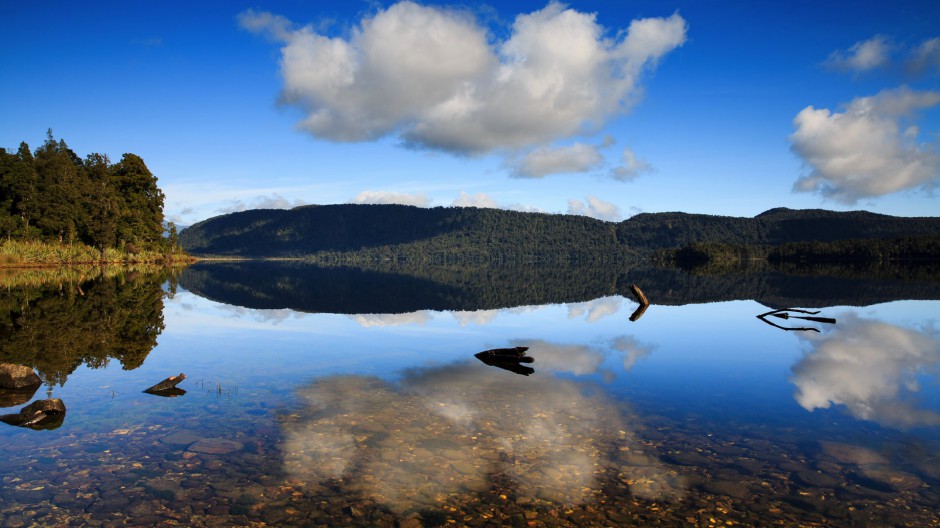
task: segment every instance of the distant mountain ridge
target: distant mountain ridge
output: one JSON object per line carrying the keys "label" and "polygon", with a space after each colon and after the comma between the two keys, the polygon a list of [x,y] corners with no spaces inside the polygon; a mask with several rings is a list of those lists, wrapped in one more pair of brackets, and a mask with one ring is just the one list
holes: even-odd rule
{"label": "distant mountain ridge", "polygon": [[264,258],[339,257],[426,259],[517,260],[550,260],[565,259],[600,261],[626,258],[657,250],[676,248],[696,242],[774,246],[793,242],[883,239],[940,235],[940,217],[897,217],[862,211],[838,212],[818,209],[802,210],[775,208],[750,218],[672,212],[639,214],[618,224],[581,216],[511,211],[496,209],[450,207],[424,208],[400,205],[343,204],[304,206],[288,210],[252,210],[222,215],[199,222],[179,233],[180,245],[192,255]]}

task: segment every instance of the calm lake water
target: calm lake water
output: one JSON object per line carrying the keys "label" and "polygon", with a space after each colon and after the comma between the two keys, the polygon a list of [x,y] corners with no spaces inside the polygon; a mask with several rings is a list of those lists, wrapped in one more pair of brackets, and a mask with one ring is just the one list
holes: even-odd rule
{"label": "calm lake water", "polygon": [[[854,273],[690,275],[678,271],[555,269],[376,271],[246,263],[195,265],[176,278],[142,273],[29,287],[5,287],[0,295],[0,362],[29,365],[47,382],[34,396],[0,395],[0,414],[14,414],[32,400],[59,397],[68,408],[60,426],[39,431],[0,423],[0,526],[648,526],[940,526],[940,294],[935,278],[856,278]],[[474,357],[481,350],[525,346],[532,362],[491,366]],[[143,389],[183,371],[185,394],[170,398],[144,393]],[[639,284],[654,304],[636,318],[630,285]],[[755,317],[785,306],[819,313],[786,312],[791,318],[766,317],[787,331]],[[791,316],[835,318],[835,324]]]}

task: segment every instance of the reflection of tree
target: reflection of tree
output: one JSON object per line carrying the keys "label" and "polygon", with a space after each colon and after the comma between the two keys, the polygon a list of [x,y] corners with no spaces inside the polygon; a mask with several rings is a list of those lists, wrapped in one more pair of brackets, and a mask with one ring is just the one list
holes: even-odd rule
{"label": "reflection of tree", "polygon": [[800,335],[809,350],[793,368],[791,380],[797,388],[795,397],[798,403],[809,411],[819,408],[828,408],[832,405],[842,405],[855,417],[901,428],[940,424],[940,413],[917,406],[913,399],[919,388],[919,378],[929,373],[937,375],[940,365],[940,339],[932,332],[909,329],[848,314],[840,319],[840,325],[818,335],[809,333]]}
{"label": "reflection of tree", "polygon": [[48,385],[63,384],[69,375],[82,363],[94,369],[106,366],[111,358],[117,359],[126,371],[139,367],[156,344],[157,338],[164,328],[162,309],[163,291],[160,286],[168,274],[132,272],[109,277],[103,276],[83,282],[18,288],[6,291],[0,299],[0,361],[32,366]]}

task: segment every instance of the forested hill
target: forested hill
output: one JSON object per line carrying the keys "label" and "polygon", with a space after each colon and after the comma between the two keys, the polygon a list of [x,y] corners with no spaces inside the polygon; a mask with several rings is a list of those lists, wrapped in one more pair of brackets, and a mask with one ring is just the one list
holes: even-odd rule
{"label": "forested hill", "polygon": [[616,224],[581,216],[534,213],[478,208],[422,208],[400,205],[345,205],[302,206],[289,210],[253,210],[219,216],[196,224],[180,233],[180,242],[190,254],[264,257],[345,256],[353,252],[364,258],[384,258],[485,259],[508,260],[549,258],[605,260],[622,257],[626,248],[617,239]]}
{"label": "forested hill", "polygon": [[940,217],[897,217],[862,211],[839,212],[817,209],[799,210],[776,208],[764,212],[752,218],[680,213],[642,213],[618,224],[618,238],[630,247],[649,249],[665,249],[681,247],[691,243],[702,242],[717,244],[740,244],[774,246],[796,242],[830,242],[844,240],[888,239],[908,237],[937,236],[940,232]]}
{"label": "forested hill", "polygon": [[302,257],[381,258],[531,260],[614,260],[654,250],[679,247],[696,241],[729,244],[778,245],[791,242],[881,239],[938,235],[940,231],[940,218],[902,218],[863,212],[774,209],[751,218],[672,213],[640,214],[618,224],[580,216],[523,212],[475,208],[421,208],[399,205],[346,205],[301,206],[290,210],[252,210],[215,217],[198,223],[180,233],[180,243],[192,255],[259,257]]}

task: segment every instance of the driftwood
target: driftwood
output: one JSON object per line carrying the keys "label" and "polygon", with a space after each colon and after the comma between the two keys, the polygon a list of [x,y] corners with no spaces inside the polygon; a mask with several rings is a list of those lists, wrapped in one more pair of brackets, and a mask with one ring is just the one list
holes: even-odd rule
{"label": "driftwood", "polygon": [[496,367],[513,372],[517,374],[528,376],[536,371],[532,367],[525,366],[520,363],[533,363],[535,359],[525,354],[529,347],[520,347],[502,348],[488,350],[475,354],[476,358],[488,365]]}
{"label": "driftwood", "polygon": [[177,396],[185,394],[185,390],[176,387],[180,382],[186,379],[185,373],[181,373],[178,375],[169,377],[157,384],[143,391],[143,392],[163,396]]}
{"label": "driftwood", "polygon": [[647,298],[640,288],[637,285],[633,284],[629,287],[631,292],[639,304],[639,306],[630,317],[630,321],[633,322],[637,321],[646,311],[650,304]]}
{"label": "driftwood", "polygon": [[[766,318],[772,316],[783,320],[798,319],[827,324],[836,324],[836,319],[825,317],[814,317],[820,311],[810,311],[792,308],[784,308],[782,309],[772,310],[755,317],[770,325],[783,330],[792,331],[814,331],[820,333],[819,329],[812,327],[784,327]],[[790,315],[788,312],[807,314],[806,316],[802,316]]]}

